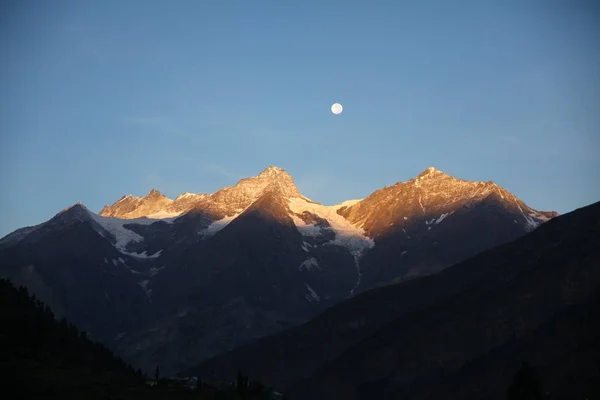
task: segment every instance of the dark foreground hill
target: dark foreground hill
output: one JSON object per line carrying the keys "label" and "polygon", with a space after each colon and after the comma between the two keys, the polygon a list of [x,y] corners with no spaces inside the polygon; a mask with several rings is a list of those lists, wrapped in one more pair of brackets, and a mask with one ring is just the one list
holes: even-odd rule
{"label": "dark foreground hill", "polygon": [[64,320],[56,321],[51,310],[34,296],[30,297],[26,288],[15,289],[8,280],[0,280],[0,339],[2,343],[1,361],[3,373],[3,389],[13,388],[13,392],[21,398],[49,398],[89,394],[109,394],[121,389],[143,383],[143,376],[114,356],[102,345],[89,341],[84,333],[79,333],[75,327]]}
{"label": "dark foreground hill", "polygon": [[262,339],[207,361],[192,371],[200,375],[232,376],[234,367],[251,372],[250,377],[270,381],[293,399],[367,399],[376,398],[427,399],[463,398],[478,399],[504,399],[512,377],[524,359],[539,373],[541,387],[553,398],[599,398],[600,366],[599,328],[600,262],[600,203],[596,203],[550,221],[526,236],[483,253],[434,275],[367,292],[330,309],[308,323]]}
{"label": "dark foreground hill", "polygon": [[160,379],[157,385],[149,386],[147,378],[139,371],[135,371],[101,344],[93,342],[66,320],[56,321],[53,312],[44,304],[29,294],[25,287],[16,288],[7,280],[1,279],[0,287],[0,397],[14,399],[115,399],[196,399],[200,400],[217,399],[266,399],[273,398],[270,391],[262,385],[239,377],[237,384],[218,386],[204,383],[194,390],[179,381]]}

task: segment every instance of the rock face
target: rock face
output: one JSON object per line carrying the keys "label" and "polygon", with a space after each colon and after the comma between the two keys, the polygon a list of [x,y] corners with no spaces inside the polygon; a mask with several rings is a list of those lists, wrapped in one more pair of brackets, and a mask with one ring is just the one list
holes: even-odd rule
{"label": "rock face", "polygon": [[114,217],[130,219],[144,217],[150,217],[154,215],[158,215],[167,210],[173,204],[173,200],[169,199],[157,190],[152,189],[147,195],[141,198],[130,195],[125,196],[111,206],[105,206],[101,211],[99,215],[109,217]]}
{"label": "rock face", "polygon": [[[414,179],[378,190],[363,200],[351,206],[342,208],[339,212],[351,222],[364,228],[370,237],[377,238],[388,235],[394,231],[401,230],[403,226],[411,224],[411,219],[425,219],[428,231],[434,226],[439,224],[459,209],[473,207],[482,202],[488,202],[498,205],[515,214],[517,224],[525,226],[527,230],[532,230],[539,225],[541,221],[546,221],[553,214],[541,213],[532,209],[506,190],[491,182],[475,182],[462,180],[448,175],[431,166]],[[434,219],[426,219],[431,216],[439,216]]]}
{"label": "rock face", "polygon": [[[430,167],[416,178],[379,190],[362,200],[349,201],[327,207],[303,196],[286,170],[270,166],[256,176],[243,179],[212,194],[183,194],[172,201],[154,189],[144,197],[125,196],[96,215],[80,204],[65,210],[49,221],[33,227],[22,228],[0,240],[0,274],[52,296],[51,307],[64,310],[71,320],[112,347],[128,360],[151,371],[159,363],[164,374],[174,372],[259,337],[305,321],[336,304],[370,288],[436,272],[487,249],[522,236],[554,215],[535,211],[507,191],[491,183],[461,181]],[[114,322],[108,317],[113,313],[117,317]]]}
{"label": "rock face", "polygon": [[169,199],[154,189],[145,196],[141,198],[130,195],[125,196],[111,206],[105,206],[98,215],[102,216],[130,219],[143,217],[156,218],[179,216],[191,210],[203,210],[218,218],[237,215],[257,200],[266,190],[270,190],[276,187],[286,197],[302,197],[298,191],[292,178],[285,170],[271,165],[257,176],[241,179],[234,187],[226,187],[212,194],[201,194],[185,193],[179,196],[174,200]]}
{"label": "rock face", "polygon": [[526,236],[478,255],[436,274],[369,291],[333,307],[307,323],[259,340],[214,358],[187,372],[204,377],[230,378],[238,368],[247,372],[251,378],[270,382],[292,399],[368,398],[445,399],[451,392],[454,398],[478,398],[503,399],[511,378],[524,357],[541,372],[543,387],[558,398],[589,397],[600,393],[600,372],[598,368],[600,323],[596,315],[600,307],[600,202],[552,220]]}
{"label": "rock face", "polygon": [[377,244],[361,262],[362,279],[360,289],[362,290],[384,283],[437,272],[477,253],[513,239],[535,228],[557,214],[540,212],[529,207],[515,196],[492,182],[474,182],[457,179],[431,167],[413,179],[378,190],[363,200],[349,207],[337,211],[353,224],[362,228]]}

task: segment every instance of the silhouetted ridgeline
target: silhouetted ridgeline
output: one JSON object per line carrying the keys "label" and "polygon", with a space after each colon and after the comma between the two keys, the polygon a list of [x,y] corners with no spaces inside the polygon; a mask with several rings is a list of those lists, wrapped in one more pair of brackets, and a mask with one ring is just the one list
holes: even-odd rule
{"label": "silhouetted ridgeline", "polygon": [[103,345],[89,340],[84,332],[80,332],[64,319],[60,321],[55,320],[53,312],[24,287],[16,288],[7,279],[0,279],[0,380],[2,393],[11,393],[10,399],[151,399],[155,398],[166,399],[263,399],[274,398],[265,386],[246,380],[241,383],[223,384],[219,387],[204,382],[194,390],[181,381],[160,379],[157,385],[149,385],[152,381],[114,355]]}
{"label": "silhouetted ridgeline", "polygon": [[13,386],[15,393],[24,398],[50,397],[91,390],[101,393],[110,393],[119,388],[143,384],[145,378],[115,356],[101,344],[88,340],[85,333],[81,333],[71,324],[64,320],[56,321],[51,310],[33,295],[29,295],[28,291],[24,286],[17,289],[7,280],[2,279],[0,283],[0,332],[2,344],[2,368],[9,372],[3,387]]}

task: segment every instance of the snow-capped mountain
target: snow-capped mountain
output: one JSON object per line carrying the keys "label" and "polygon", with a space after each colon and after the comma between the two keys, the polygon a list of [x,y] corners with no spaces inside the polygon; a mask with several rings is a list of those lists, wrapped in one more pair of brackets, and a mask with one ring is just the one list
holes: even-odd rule
{"label": "snow-capped mountain", "polygon": [[[81,204],[73,205],[45,223],[15,231],[0,240],[0,274],[28,286],[80,326],[118,350],[121,355],[138,365],[150,367],[159,363],[165,371],[174,371],[247,341],[304,321],[334,304],[371,287],[436,272],[491,247],[515,239],[557,214],[534,211],[513,195],[491,182],[467,182],[429,168],[415,178],[377,191],[363,199],[327,206],[304,197],[286,170],[271,166],[257,175],[210,194],[185,193],[172,200],[154,189],[144,197],[125,196],[96,215]],[[122,316],[115,324],[103,317],[109,311]],[[132,306],[115,310],[123,300]],[[128,320],[126,314],[135,310],[137,316]],[[90,303],[88,297],[93,294],[98,297]]]}
{"label": "snow-capped mountain", "polygon": [[378,190],[363,200],[341,210],[341,214],[353,223],[365,229],[371,236],[375,237],[388,233],[390,229],[397,229],[411,219],[434,215],[438,218],[432,218],[426,222],[429,231],[458,209],[474,205],[488,198],[499,197],[503,205],[517,214],[515,222],[529,231],[558,214],[539,212],[530,208],[515,196],[492,182],[477,182],[462,180],[448,175],[431,166],[415,178]]}
{"label": "snow-capped mountain", "polygon": [[368,292],[338,304],[302,325],[253,342],[217,356],[183,373],[205,379],[228,379],[239,370],[249,371],[253,379],[269,382],[292,399],[470,399],[501,399],[510,383],[510,370],[517,371],[523,359],[535,361],[538,371],[544,374],[544,387],[556,398],[575,398],[573,393],[581,388],[581,398],[600,382],[600,371],[592,366],[599,353],[597,343],[600,336],[600,201],[555,219],[521,238],[481,253],[437,274]]}
{"label": "snow-capped mountain", "polygon": [[[345,202],[339,205],[327,206],[317,203],[301,195],[292,178],[285,170],[271,165],[255,177],[242,179],[234,186],[224,188],[212,194],[200,194],[184,193],[172,201],[154,189],[144,197],[125,196],[112,205],[104,207],[99,214],[100,217],[111,217],[116,218],[110,225],[122,227],[126,224],[148,224],[159,220],[172,223],[174,219],[190,212],[189,219],[194,215],[202,215],[203,221],[197,233],[204,238],[212,236],[240,215],[266,193],[275,192],[286,199],[286,213],[291,217],[299,232],[307,238],[302,247],[307,253],[314,242],[330,233],[335,236],[329,242],[346,247],[356,259],[375,244],[367,237],[362,229],[349,221],[337,212],[341,208],[354,204],[357,200]],[[138,242],[139,236],[134,232],[132,240]],[[131,219],[131,221],[117,221],[116,219],[124,220]]]}
{"label": "snow-capped mountain", "polygon": [[376,245],[361,261],[362,284],[357,290],[363,290],[374,286],[436,272],[485,250],[514,239],[534,229],[542,223],[559,214],[555,212],[542,212],[532,209],[511,193],[492,182],[475,182],[454,178],[431,166],[414,178],[376,191],[361,201],[340,209],[339,213],[355,226],[362,228],[369,237],[373,238]]}
{"label": "snow-capped mountain", "polygon": [[153,189],[145,196],[140,198],[130,195],[124,196],[111,207],[106,206],[101,210],[100,215],[107,217],[115,217],[127,219],[140,218],[140,217],[157,218],[175,216],[181,213],[171,212],[174,201],[168,198],[158,191]]}
{"label": "snow-capped mountain", "polygon": [[183,193],[174,200],[170,199],[153,189],[145,197],[137,197],[129,195],[123,197],[111,206],[106,205],[98,215],[128,219],[144,217],[151,218],[159,218],[179,216],[193,209],[205,211],[216,217],[222,218],[237,215],[260,197],[267,190],[277,187],[288,197],[302,197],[298,191],[292,178],[285,170],[271,165],[257,176],[243,179],[234,186],[224,188],[212,194],[203,194]]}

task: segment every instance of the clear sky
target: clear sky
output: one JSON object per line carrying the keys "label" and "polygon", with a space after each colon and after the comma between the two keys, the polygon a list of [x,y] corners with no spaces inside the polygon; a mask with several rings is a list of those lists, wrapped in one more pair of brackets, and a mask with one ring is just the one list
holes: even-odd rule
{"label": "clear sky", "polygon": [[[381,187],[409,179],[430,166],[464,179],[495,181],[535,208],[563,212],[600,200],[600,8],[594,0],[339,1],[335,0],[84,1],[8,0],[0,4],[0,237],[18,227],[40,223],[78,200],[95,212],[126,194],[143,195],[154,187],[172,198],[183,192],[210,193],[274,164],[290,172],[304,195],[326,204],[363,197]],[[333,102],[342,102],[345,111],[336,117],[328,110]]]}

